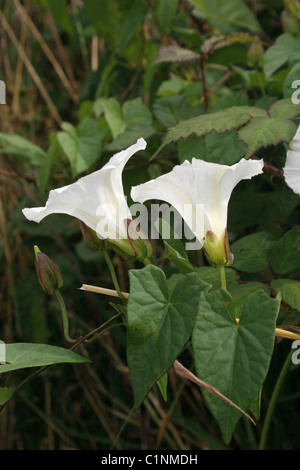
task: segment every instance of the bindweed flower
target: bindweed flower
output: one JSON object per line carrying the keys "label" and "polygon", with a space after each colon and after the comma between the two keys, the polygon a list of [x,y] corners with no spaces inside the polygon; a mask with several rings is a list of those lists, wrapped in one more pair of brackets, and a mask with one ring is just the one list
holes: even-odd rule
{"label": "bindweed flower", "polygon": [[42,288],[48,295],[52,295],[56,291],[62,287],[63,283],[63,278],[60,269],[57,264],[52,261],[47,255],[43,253],[39,250],[38,246],[34,246],[35,262],[35,266],[39,282]]}
{"label": "bindweed flower", "polygon": [[187,161],[174,167],[172,171],[153,180],[132,188],[131,195],[132,199],[141,203],[151,199],[157,199],[165,201],[175,207],[185,222],[202,246],[209,262],[214,266],[230,266],[233,262],[233,256],[230,251],[227,234],[227,213],[229,200],[234,187],[243,179],[248,179],[262,172],[263,160],[247,160],[243,159],[234,165],[228,166],[204,161],[194,158],[191,163]]}
{"label": "bindweed flower", "polygon": [[122,173],[125,165],[131,156],[139,150],[145,149],[146,145],[145,140],[141,138],[134,144],[125,150],[114,155],[103,168],[81,178],[75,183],[50,191],[45,207],[25,208],[22,212],[26,218],[39,223],[43,218],[51,214],[65,214],[75,217],[82,222],[81,229],[88,228],[91,233],[83,233],[97,248],[94,233],[101,240],[107,240],[110,245],[127,259],[131,258],[141,259],[145,255],[150,256],[149,242],[145,240],[146,247],[142,253],[138,246],[144,243],[143,239],[132,240],[128,238],[128,224],[132,217],[123,189],[122,178]]}
{"label": "bindweed flower", "polygon": [[297,132],[292,140],[289,145],[289,150],[287,151],[287,155],[285,165],[283,170],[286,183],[295,193],[300,195],[300,127],[299,125]]}

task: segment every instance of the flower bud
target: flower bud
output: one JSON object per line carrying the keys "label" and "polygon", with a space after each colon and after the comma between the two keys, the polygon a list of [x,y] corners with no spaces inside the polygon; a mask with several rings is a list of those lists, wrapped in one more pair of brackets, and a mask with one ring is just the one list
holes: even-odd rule
{"label": "flower bud", "polygon": [[57,290],[61,288],[63,284],[63,278],[60,269],[57,264],[52,261],[47,255],[43,253],[39,250],[38,246],[34,246],[35,260],[35,266],[39,282],[42,288],[47,294],[51,295]]}
{"label": "flower bud", "polygon": [[124,222],[126,227],[127,233],[127,239],[120,239],[114,240],[108,239],[107,241],[111,248],[123,257],[127,261],[143,261],[149,258],[152,254],[152,246],[149,240],[145,236],[140,229],[137,228],[132,220],[126,219]]}
{"label": "flower bud", "polygon": [[247,63],[250,67],[257,68],[262,67],[263,63],[264,55],[264,49],[261,43],[251,43],[247,51]]}
{"label": "flower bud", "polygon": [[298,18],[300,17],[300,5],[299,0],[284,0],[284,7],[287,12],[294,16]]}
{"label": "flower bud", "polygon": [[281,21],[282,28],[285,33],[296,34],[300,33],[300,23],[297,17],[287,11],[288,10],[283,10],[280,17]]}
{"label": "flower bud", "polygon": [[95,231],[90,228],[83,222],[79,220],[81,230],[83,237],[84,240],[89,247],[94,250],[102,250],[103,248],[103,240],[98,237]]}
{"label": "flower bud", "polygon": [[230,266],[233,264],[234,258],[229,245],[228,237],[227,233],[227,229],[225,229],[224,237],[221,241],[212,231],[207,231],[205,241],[203,245],[204,252],[208,261],[211,265],[215,267],[226,266]]}

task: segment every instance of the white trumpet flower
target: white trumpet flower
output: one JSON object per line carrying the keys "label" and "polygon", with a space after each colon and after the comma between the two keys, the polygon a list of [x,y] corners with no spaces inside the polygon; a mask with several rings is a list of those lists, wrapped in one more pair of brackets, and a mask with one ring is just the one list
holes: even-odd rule
{"label": "white trumpet flower", "polygon": [[286,183],[295,193],[300,195],[300,127],[299,125],[297,132],[292,140],[289,145],[289,149],[287,153],[285,165],[283,170]]}
{"label": "white trumpet flower", "polygon": [[98,170],[89,175],[83,177],[74,183],[54,190],[50,191],[45,207],[26,208],[22,211],[25,217],[29,220],[39,223],[42,219],[51,214],[66,214],[74,217],[78,219],[82,222],[90,229],[96,233],[99,239],[113,241],[119,241],[120,246],[129,252],[135,253],[130,243],[128,241],[128,224],[132,217],[126,198],[124,194],[122,179],[122,173],[125,166],[130,157],[138,151],[146,148],[146,141],[141,137],[137,142],[128,148],[112,156],[108,163]]}
{"label": "white trumpet flower", "polygon": [[[229,199],[234,188],[242,179],[249,179],[263,171],[263,160],[247,160],[243,159],[234,165],[228,166],[204,161],[194,158],[191,163],[187,161],[174,167],[172,171],[146,183],[133,187],[131,191],[131,196],[134,201],[141,203],[151,199],[162,200],[174,206],[187,225],[203,248],[210,263],[215,266],[228,266],[232,264],[233,258],[229,248],[227,233],[227,216]],[[202,218],[202,223],[197,223],[197,216]],[[198,208],[202,208],[202,213]]]}

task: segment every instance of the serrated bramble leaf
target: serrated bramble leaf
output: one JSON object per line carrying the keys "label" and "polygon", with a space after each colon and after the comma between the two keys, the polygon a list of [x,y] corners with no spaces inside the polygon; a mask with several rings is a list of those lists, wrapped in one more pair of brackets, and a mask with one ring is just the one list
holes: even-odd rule
{"label": "serrated bramble leaf", "polygon": [[261,148],[271,145],[276,145],[282,142],[288,142],[292,139],[296,132],[296,125],[291,121],[287,119],[274,118],[270,117],[258,117],[253,119],[244,127],[238,130],[238,136],[247,146],[247,150],[245,158],[248,158]]}
{"label": "serrated bramble leaf", "polygon": [[222,48],[230,46],[237,43],[256,43],[261,44],[261,40],[256,36],[252,36],[248,33],[244,32],[239,32],[227,36],[223,35],[219,36],[214,36],[204,41],[201,47],[201,51],[205,54]]}
{"label": "serrated bramble leaf", "polygon": [[291,99],[287,98],[288,99],[284,99],[277,101],[271,105],[270,110],[269,108],[269,113],[271,117],[280,118],[292,119],[300,115],[300,106],[293,103]]}
{"label": "serrated bramble leaf", "polygon": [[153,63],[153,64],[166,63],[170,62],[172,63],[183,62],[187,62],[198,59],[202,56],[201,55],[192,51],[188,49],[176,46],[170,45],[172,46],[163,46],[159,48],[157,57]]}
{"label": "serrated bramble leaf", "polygon": [[202,136],[207,134],[213,130],[220,134],[233,129],[237,129],[246,124],[251,118],[262,117],[267,117],[268,115],[267,111],[258,107],[242,106],[233,106],[233,107],[212,113],[203,114],[184,121],[180,121],[176,126],[170,128],[162,145],[161,148],[170,143],[179,140],[181,137],[185,139],[194,133],[198,136]]}

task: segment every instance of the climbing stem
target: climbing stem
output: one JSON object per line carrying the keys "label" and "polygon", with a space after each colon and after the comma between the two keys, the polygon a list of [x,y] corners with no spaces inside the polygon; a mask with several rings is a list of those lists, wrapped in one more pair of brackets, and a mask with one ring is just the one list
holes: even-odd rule
{"label": "climbing stem", "polygon": [[70,343],[75,343],[77,340],[71,338],[69,334],[69,323],[67,310],[63,298],[58,289],[57,288],[54,292],[54,293],[58,301],[60,307],[63,325],[63,330],[65,339]]}
{"label": "climbing stem", "polygon": [[220,266],[219,268],[220,272],[221,283],[221,287],[225,290],[226,290],[226,281],[225,270],[224,266]]}
{"label": "climbing stem", "polygon": [[102,252],[105,260],[109,269],[112,280],[115,288],[121,300],[126,301],[126,300],[122,293],[119,285],[114,267],[112,262],[110,258],[108,253],[107,253],[106,249],[103,249]]}
{"label": "climbing stem", "polygon": [[267,411],[262,429],[260,441],[259,446],[259,450],[265,450],[267,439],[269,429],[272,418],[276,404],[280,391],[285,379],[290,367],[291,363],[291,358],[293,351],[293,349],[288,355],[284,363],[274,388],[269,404]]}

